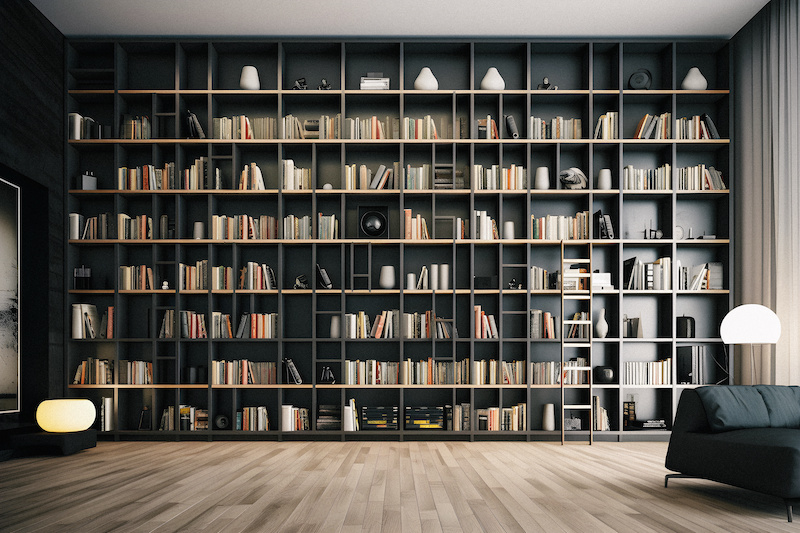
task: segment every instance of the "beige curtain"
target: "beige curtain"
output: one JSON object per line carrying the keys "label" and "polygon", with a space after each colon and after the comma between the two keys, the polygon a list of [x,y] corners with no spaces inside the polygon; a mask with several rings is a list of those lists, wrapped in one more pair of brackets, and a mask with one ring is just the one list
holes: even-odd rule
{"label": "beige curtain", "polygon": [[736,223],[734,237],[735,274],[734,287],[736,303],[760,303],[774,310],[782,322],[782,335],[777,347],[757,348],[755,369],[750,367],[749,349],[737,354],[735,360],[735,382],[744,384],[756,383],[800,384],[800,52],[800,10],[795,0],[773,0],[733,38],[734,61],[735,161],[733,185]]}

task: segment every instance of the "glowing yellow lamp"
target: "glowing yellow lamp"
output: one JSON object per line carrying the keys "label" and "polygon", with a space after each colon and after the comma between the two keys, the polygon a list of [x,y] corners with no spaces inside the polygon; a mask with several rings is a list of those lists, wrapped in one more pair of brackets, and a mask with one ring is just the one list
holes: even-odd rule
{"label": "glowing yellow lamp", "polygon": [[83,431],[91,427],[96,417],[96,408],[92,401],[85,399],[54,399],[41,402],[36,411],[36,421],[43,430],[49,432],[62,433]]}

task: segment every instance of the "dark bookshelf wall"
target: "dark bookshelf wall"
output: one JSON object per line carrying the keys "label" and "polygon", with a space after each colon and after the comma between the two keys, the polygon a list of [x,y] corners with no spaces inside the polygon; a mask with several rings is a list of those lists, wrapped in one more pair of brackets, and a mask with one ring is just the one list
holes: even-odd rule
{"label": "dark bookshelf wall", "polygon": [[4,125],[0,140],[0,170],[5,178],[21,186],[23,219],[22,223],[21,268],[23,272],[21,292],[21,368],[22,410],[20,415],[0,416],[0,422],[9,420],[32,421],[36,404],[43,399],[64,394],[63,360],[64,260],[64,186],[64,102],[63,35],[27,0],[0,1],[0,122]]}

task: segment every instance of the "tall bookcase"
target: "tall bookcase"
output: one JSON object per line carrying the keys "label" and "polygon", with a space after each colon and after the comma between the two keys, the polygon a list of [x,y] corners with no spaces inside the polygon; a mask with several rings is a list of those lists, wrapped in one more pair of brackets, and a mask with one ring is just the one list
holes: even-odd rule
{"label": "tall bookcase", "polygon": [[[704,346],[716,369],[708,381],[728,381],[731,368],[717,329],[732,302],[732,192],[735,188],[732,147],[731,60],[727,41],[644,41],[286,40],[74,40],[66,46],[67,109],[109,127],[112,138],[67,140],[66,185],[69,212],[91,217],[103,213],[151,216],[155,240],[68,239],[65,271],[70,287],[74,267],[92,267],[92,288],[69,290],[65,319],[69,333],[73,303],[93,304],[101,311],[114,306],[114,339],[65,339],[69,395],[111,400],[109,436],[126,439],[485,439],[558,440],[561,429],[542,431],[544,404],[587,404],[595,396],[608,413],[611,430],[594,432],[594,439],[664,439],[668,433],[624,428],[624,402],[635,400],[637,420],[664,419],[669,428],[683,385],[677,382],[676,349],[691,345]],[[584,372],[585,384],[564,386],[533,383],[532,364],[561,359],[561,340],[531,338],[528,315],[536,308],[558,314],[562,305],[560,289],[531,289],[530,270],[534,265],[556,272],[562,260],[560,240],[531,239],[531,217],[600,211],[610,215],[616,233],[613,239],[601,238],[590,225],[591,238],[565,241],[566,257],[592,257],[593,269],[610,273],[614,289],[592,290],[593,324],[602,308],[610,328],[607,337],[592,339],[592,365],[612,368],[613,382],[599,385]],[[213,118],[240,115],[315,119],[321,116],[416,118],[431,115],[439,130],[436,140],[363,140],[323,139],[225,140],[188,138],[186,115],[192,111],[209,137]],[[521,384],[344,385],[345,360],[418,361],[430,358],[435,362],[520,361],[526,372]],[[204,222],[208,238],[213,215],[271,215],[278,219],[280,236],[286,215],[336,215],[339,239],[319,239],[315,220],[311,240],[193,239],[194,222]],[[433,310],[459,333],[448,339],[331,339],[331,319],[364,310],[372,321],[383,309],[409,313]],[[157,338],[166,310],[230,313],[235,332],[242,313],[278,313],[278,333],[273,339]],[[625,261],[634,257],[649,262],[665,257],[688,266],[714,261],[722,264],[723,290],[678,290],[674,268],[671,289],[631,290],[623,287]],[[465,189],[344,190],[345,165],[392,166],[395,161],[402,167],[426,165],[465,176]],[[118,168],[174,163],[179,172],[203,156],[221,177],[224,190],[133,191],[117,189]],[[319,405],[346,405],[352,397],[357,406],[399,406],[400,429],[379,431],[320,430],[316,426]],[[720,140],[632,139],[641,117],[666,112],[674,118],[709,114],[720,132]],[[468,431],[403,430],[403,408],[469,404],[474,426]],[[276,362],[278,384],[214,385],[210,376],[212,360]],[[176,290],[180,263],[231,266],[236,284],[230,289]],[[476,165],[524,166],[529,178],[521,190],[477,190],[471,177]],[[525,431],[475,430],[476,409],[525,405]],[[710,164],[723,173],[726,190],[683,191],[675,188],[677,168]],[[528,139],[530,117],[582,119],[581,140]],[[625,190],[622,183],[624,166],[651,169],[669,163],[674,185],[665,190]],[[173,405],[176,428],[182,403],[209,410],[209,430],[158,430],[163,410]],[[625,385],[627,363],[668,360],[673,380],[662,385]],[[220,414],[233,421],[241,407],[267,406],[269,431],[217,429],[213,420]],[[89,357],[115,361],[114,384],[72,385],[76,367]],[[238,271],[251,260],[274,268],[277,290],[238,290]],[[359,207],[380,207],[388,212],[389,238],[367,239],[359,235]],[[449,264],[447,289],[406,289],[406,275],[436,264]],[[472,213],[485,210],[495,221],[501,238],[505,221],[515,222],[514,239],[484,240],[472,238]],[[153,269],[155,289],[121,290],[117,276],[120,265],[144,265]],[[116,379],[122,359],[153,363],[154,385],[120,385]],[[149,116],[152,126],[151,140],[119,140],[122,115]],[[288,404],[309,409],[310,431],[281,431],[281,406]],[[282,159],[311,171],[311,189],[287,191],[283,186]],[[267,190],[233,191],[244,164],[258,163]],[[430,240],[404,239],[404,209],[425,217]],[[619,139],[593,139],[595,124],[606,111],[619,112]],[[476,304],[496,319],[498,338],[474,339]],[[568,190],[558,181],[559,170],[578,166],[590,180],[587,189]],[[709,82],[707,91],[680,90],[681,80],[691,66],[698,66]],[[440,84],[437,91],[414,90],[414,81],[423,66],[429,66]],[[240,90],[238,78],[244,65],[257,67],[261,90]],[[360,90],[360,77],[378,71],[390,80],[388,90]],[[480,90],[481,78],[494,65],[505,80],[504,91]],[[685,315],[696,319],[696,338],[678,338],[675,318]],[[477,121],[489,115],[496,120],[500,139],[479,138]],[[642,68],[650,72],[651,84],[648,90],[628,89],[629,76]],[[642,338],[623,337],[624,316],[641,318]],[[395,266],[395,289],[381,289],[378,276],[382,265]],[[283,358],[293,359],[304,383],[286,384]],[[533,189],[535,168],[549,167],[550,190]],[[76,179],[87,170],[97,175],[97,190],[76,189]],[[316,264],[326,268],[334,288],[317,289]],[[612,189],[598,190],[596,177],[601,168],[611,169]],[[208,369],[207,381],[186,383],[189,367]],[[455,219],[469,220],[467,239],[454,239]],[[502,116],[514,115],[521,138],[510,138]],[[160,216],[167,215],[173,233],[159,240]],[[318,383],[324,366],[333,368],[336,384]],[[309,279],[309,289],[292,288],[299,274]],[[146,406],[150,429],[139,430],[142,408]],[[585,438],[590,421],[584,416],[581,431],[566,435]],[[305,78],[310,90],[291,90],[297,78]],[[545,76],[557,90],[536,89]],[[315,89],[323,77],[331,84],[328,90]]]}

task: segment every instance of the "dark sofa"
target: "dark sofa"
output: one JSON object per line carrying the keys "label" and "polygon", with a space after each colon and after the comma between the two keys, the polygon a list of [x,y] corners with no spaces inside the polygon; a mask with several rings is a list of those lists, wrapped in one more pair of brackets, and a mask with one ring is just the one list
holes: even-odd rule
{"label": "dark sofa", "polygon": [[800,387],[758,385],[754,386],[711,386],[684,390],[680,397],[666,458],[666,468],[679,473],[666,475],[665,487],[672,478],[687,477],[707,479],[783,498],[786,504],[788,521],[792,522],[792,505],[800,502]]}

